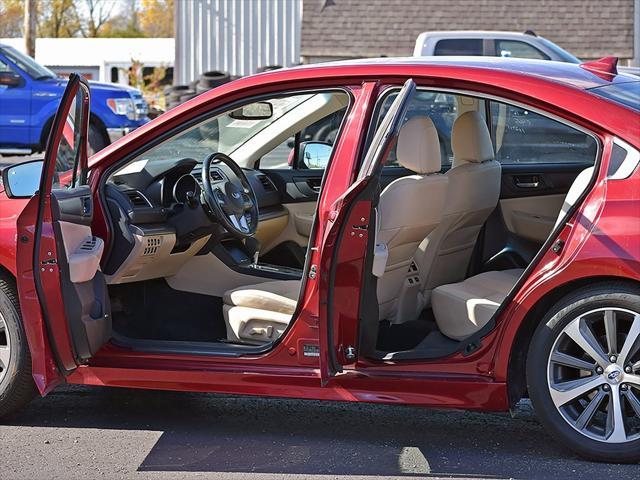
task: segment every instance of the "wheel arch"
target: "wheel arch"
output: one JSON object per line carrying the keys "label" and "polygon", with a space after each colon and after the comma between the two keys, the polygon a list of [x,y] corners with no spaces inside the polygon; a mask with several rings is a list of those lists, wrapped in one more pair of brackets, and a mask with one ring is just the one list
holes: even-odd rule
{"label": "wheel arch", "polygon": [[105,124],[104,123],[101,118],[94,113],[90,111],[90,124],[92,124],[96,126],[99,130],[105,141],[107,145],[110,143],[110,140],[107,133],[107,129]]}
{"label": "wheel arch", "polygon": [[7,279],[15,283],[17,282],[16,276],[8,268],[1,264],[0,265],[0,278],[5,279]]}
{"label": "wheel arch", "polygon": [[45,151],[48,138],[53,121],[55,115],[51,115],[46,121],[43,125],[43,127],[40,133],[40,141],[39,146],[41,149],[41,151]]}
{"label": "wheel arch", "polygon": [[593,287],[613,282],[617,284],[624,284],[640,288],[640,281],[626,277],[606,276],[591,276],[574,280],[561,285],[548,292],[536,302],[534,306],[527,313],[518,329],[510,350],[507,371],[507,384],[509,405],[513,407],[526,393],[526,360],[531,340],[536,329],[546,315],[555,304],[568,294],[581,288],[589,286]]}

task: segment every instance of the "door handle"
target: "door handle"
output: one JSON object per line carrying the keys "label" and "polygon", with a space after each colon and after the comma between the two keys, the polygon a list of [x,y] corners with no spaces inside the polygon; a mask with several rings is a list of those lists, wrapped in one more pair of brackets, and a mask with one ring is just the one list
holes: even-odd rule
{"label": "door handle", "polygon": [[529,189],[534,188],[539,188],[541,184],[539,175],[525,175],[523,176],[518,176],[514,177],[514,182],[517,188],[527,188]]}
{"label": "door handle", "polygon": [[319,192],[321,187],[321,180],[315,179],[308,179],[307,182],[308,186],[315,192]]}
{"label": "door handle", "polygon": [[539,187],[539,183],[538,181],[535,181],[531,182],[516,182],[516,186],[522,188],[537,188]]}

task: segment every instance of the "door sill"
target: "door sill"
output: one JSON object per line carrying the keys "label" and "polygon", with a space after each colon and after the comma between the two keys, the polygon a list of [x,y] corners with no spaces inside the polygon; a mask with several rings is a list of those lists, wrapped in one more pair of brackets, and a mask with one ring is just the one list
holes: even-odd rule
{"label": "door sill", "polygon": [[125,348],[137,352],[164,354],[212,356],[236,358],[245,355],[258,355],[263,354],[273,349],[276,342],[263,345],[248,345],[220,342],[173,341],[165,340],[135,339],[113,332],[110,343],[117,347]]}

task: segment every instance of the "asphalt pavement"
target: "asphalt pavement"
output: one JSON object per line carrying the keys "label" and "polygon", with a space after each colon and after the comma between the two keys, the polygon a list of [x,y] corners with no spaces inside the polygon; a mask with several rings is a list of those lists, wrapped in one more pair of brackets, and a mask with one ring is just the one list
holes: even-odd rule
{"label": "asphalt pavement", "polygon": [[3,480],[24,479],[180,479],[203,478],[230,480],[373,478],[538,479],[584,479],[591,478],[640,479],[640,466],[591,463],[577,457],[553,440],[539,424],[529,403],[525,401],[518,405],[513,418],[505,414],[434,410],[409,407],[240,397],[89,387],[64,387],[43,398],[36,399],[21,413],[0,423],[0,476]]}
{"label": "asphalt pavement", "polygon": [[0,155],[0,171],[7,166],[14,165],[12,164],[24,162],[33,159],[39,159],[44,158],[44,153],[36,153],[36,154],[20,156],[4,156]]}

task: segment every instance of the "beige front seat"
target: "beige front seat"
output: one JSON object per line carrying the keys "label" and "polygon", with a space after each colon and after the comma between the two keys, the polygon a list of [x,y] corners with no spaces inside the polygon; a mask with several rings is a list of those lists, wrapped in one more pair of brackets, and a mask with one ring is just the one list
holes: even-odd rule
{"label": "beige front seat", "polygon": [[280,337],[289,324],[297,304],[301,282],[297,280],[276,280],[259,284],[246,286],[227,291],[223,298],[223,311],[227,333],[227,339],[231,341],[241,341],[245,343],[261,344],[270,342]]}
{"label": "beige front seat", "polygon": [[417,174],[399,178],[388,185],[380,195],[376,239],[376,257],[374,261],[374,274],[378,276],[377,291],[379,306],[379,318],[396,323],[404,321],[402,312],[398,311],[398,300],[402,291],[412,286],[414,274],[410,269],[417,247],[424,238],[437,227],[441,219],[445,203],[448,181],[447,177],[439,173],[441,169],[441,159],[439,139],[436,128],[429,117],[415,117],[402,126],[397,140],[396,155],[398,163]]}
{"label": "beige front seat", "polygon": [[489,132],[485,122],[481,115],[474,111],[468,111],[457,118],[452,128],[452,147],[454,158],[452,167],[446,174],[449,185],[444,215],[438,228],[420,244],[416,258],[421,284],[422,295],[418,302],[418,312],[430,303],[430,292],[437,286],[459,281],[465,278],[472,253],[480,231],[487,218],[496,207],[499,199],[501,176],[501,166],[494,158],[494,152]]}

